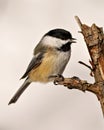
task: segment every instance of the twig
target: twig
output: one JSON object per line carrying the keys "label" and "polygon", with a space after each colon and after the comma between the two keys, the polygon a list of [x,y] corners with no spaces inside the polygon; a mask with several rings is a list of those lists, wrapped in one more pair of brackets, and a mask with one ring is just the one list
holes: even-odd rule
{"label": "twig", "polygon": [[94,70],[90,67],[92,66],[90,66],[85,63],[81,61],[77,62],[85,66],[91,70],[92,71]]}

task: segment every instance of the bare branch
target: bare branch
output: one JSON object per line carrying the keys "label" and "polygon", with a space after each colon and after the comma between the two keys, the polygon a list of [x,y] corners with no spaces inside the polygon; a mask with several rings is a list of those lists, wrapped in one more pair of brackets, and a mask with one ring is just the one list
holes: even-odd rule
{"label": "bare branch", "polygon": [[56,83],[57,81],[57,85],[63,85],[69,89],[76,89],[80,90],[84,92],[87,91],[94,93],[97,97],[100,97],[102,95],[101,90],[102,90],[102,86],[104,83],[104,82],[95,83],[93,84],[89,83],[85,80],[81,80],[80,78],[76,77],[68,78],[64,78],[63,80],[59,77],[58,76],[55,80]]}
{"label": "bare branch", "polygon": [[57,81],[57,84],[63,85],[70,89],[76,89],[86,92],[84,91],[89,91],[95,94],[100,102],[103,114],[104,116],[104,36],[103,29],[100,27],[98,27],[94,24],[90,27],[82,23],[78,17],[79,16],[75,16],[75,18],[81,30],[82,35],[83,34],[86,45],[91,58],[91,59],[90,63],[92,67],[89,66],[82,62],[79,62],[89,68],[92,72],[93,69],[94,80],[95,78],[95,83],[91,84],[84,80],[82,80],[79,78],[78,77],[66,78],[63,80],[58,80],[61,78],[57,77],[55,80],[56,83]]}

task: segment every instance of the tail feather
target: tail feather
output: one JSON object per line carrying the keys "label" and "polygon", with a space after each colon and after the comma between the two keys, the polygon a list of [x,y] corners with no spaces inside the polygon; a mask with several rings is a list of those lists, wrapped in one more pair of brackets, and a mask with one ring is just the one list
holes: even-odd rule
{"label": "tail feather", "polygon": [[28,79],[26,79],[22,85],[17,91],[11,99],[8,104],[9,105],[16,102],[25,90],[30,84],[31,82],[30,83]]}

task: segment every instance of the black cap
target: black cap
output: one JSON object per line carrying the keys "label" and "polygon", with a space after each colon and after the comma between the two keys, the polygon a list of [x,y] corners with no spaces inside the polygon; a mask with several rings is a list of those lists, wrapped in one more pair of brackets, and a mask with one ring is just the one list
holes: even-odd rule
{"label": "black cap", "polygon": [[55,29],[51,30],[43,36],[50,36],[58,38],[64,40],[73,39],[71,33],[70,32],[63,29]]}

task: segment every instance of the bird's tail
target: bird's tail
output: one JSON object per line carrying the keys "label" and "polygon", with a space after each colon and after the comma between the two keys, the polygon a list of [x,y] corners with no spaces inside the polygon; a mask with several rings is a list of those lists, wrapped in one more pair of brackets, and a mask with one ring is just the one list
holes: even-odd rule
{"label": "bird's tail", "polygon": [[22,85],[17,91],[11,99],[8,104],[9,105],[16,102],[19,98],[21,95],[30,84],[31,83],[27,78]]}

